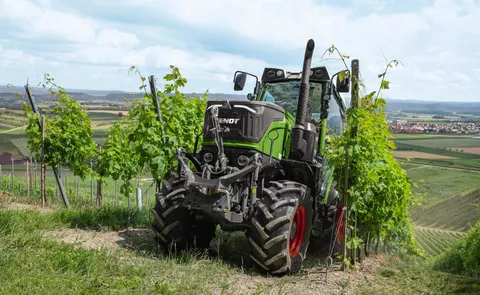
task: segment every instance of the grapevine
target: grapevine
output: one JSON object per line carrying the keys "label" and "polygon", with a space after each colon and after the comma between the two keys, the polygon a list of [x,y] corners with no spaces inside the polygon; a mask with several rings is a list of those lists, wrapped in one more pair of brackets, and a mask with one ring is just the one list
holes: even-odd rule
{"label": "grapevine", "polygon": [[[109,176],[115,179],[123,179],[122,191],[124,195],[129,195],[130,180],[144,168],[148,167],[154,179],[158,181],[167,177],[169,173],[177,167],[176,155],[179,148],[182,147],[192,151],[196,136],[195,132],[202,128],[206,101],[208,97],[207,93],[200,97],[187,97],[179,90],[186,85],[187,79],[182,76],[178,68],[172,65],[171,68],[172,72],[165,75],[163,79],[166,83],[163,91],[156,91],[160,101],[160,108],[162,115],[162,121],[158,120],[154,102],[151,94],[146,91],[143,97],[135,99],[132,104],[132,108],[128,115],[117,122],[109,132],[107,140],[99,161],[103,176]],[[145,79],[138,70],[142,83],[139,89],[146,89]]]}
{"label": "grapevine", "polygon": [[[348,154],[348,191],[350,211],[355,213],[360,226],[360,237],[355,237],[348,242],[350,248],[357,248],[361,241],[366,242],[367,237],[377,237],[377,245],[381,239],[392,247],[419,254],[413,235],[413,227],[408,211],[409,205],[414,202],[411,190],[411,184],[405,171],[395,159],[393,153],[395,146],[391,140],[392,136],[388,128],[384,108],[387,102],[379,95],[381,89],[388,89],[389,82],[385,78],[388,68],[398,65],[398,61],[394,60],[387,64],[385,72],[378,76],[382,79],[379,91],[374,91],[359,98],[359,108],[349,108],[346,115],[348,123],[344,135],[337,137],[333,137],[327,157],[336,168],[336,177],[339,181],[339,190],[344,191],[345,175],[342,171]],[[329,52],[337,52],[342,60],[346,58],[333,45]],[[359,81],[360,85],[365,90],[364,85]]]}
{"label": "grapevine", "polygon": [[[44,83],[41,84],[43,88],[48,88],[54,100],[53,109],[51,110],[52,116],[47,115],[45,119],[45,144],[44,148],[45,164],[55,167],[58,167],[69,163],[73,174],[84,179],[89,175],[96,177],[96,173],[90,169],[88,164],[97,154],[97,147],[92,138],[93,131],[91,127],[91,122],[84,107],[77,101],[73,99],[66,93],[64,88],[56,84],[54,78],[48,74],[44,74]],[[28,124],[26,130],[28,137],[28,148],[36,157],[40,157],[42,134],[38,121],[39,115],[33,112],[32,108],[24,102],[23,107],[24,112],[28,118]]]}

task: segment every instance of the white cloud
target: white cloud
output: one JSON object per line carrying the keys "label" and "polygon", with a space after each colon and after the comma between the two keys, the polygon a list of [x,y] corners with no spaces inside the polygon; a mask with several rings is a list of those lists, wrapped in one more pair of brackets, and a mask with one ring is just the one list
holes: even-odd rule
{"label": "white cloud", "polygon": [[35,39],[52,38],[76,42],[91,42],[95,36],[94,22],[90,19],[67,12],[62,12],[49,9],[44,9],[26,0],[2,0],[2,11],[0,14],[0,20],[8,20],[13,24],[23,29],[28,36]]}
{"label": "white cloud", "polygon": [[103,29],[98,33],[97,37],[97,44],[103,46],[123,47],[132,48],[139,45],[140,41],[135,34],[127,32],[123,32],[116,29]]}
{"label": "white cloud", "polygon": [[[256,0],[234,1],[208,0],[201,2],[190,0],[126,0],[80,3],[60,2],[56,0],[0,0],[0,26],[6,24],[19,30],[9,42],[4,42],[0,52],[7,60],[0,61],[0,71],[11,73],[10,77],[24,77],[26,65],[34,65],[36,71],[55,71],[60,75],[74,79],[73,69],[86,74],[72,83],[82,83],[88,88],[110,87],[118,84],[117,88],[137,86],[123,76],[131,65],[137,65],[147,71],[167,71],[170,64],[178,66],[189,80],[189,87],[197,87],[201,91],[207,88],[230,92],[233,73],[239,69],[260,74],[265,66],[276,66],[299,71],[306,41],[312,37],[316,42],[315,65],[325,49],[334,44],[344,53],[360,60],[361,74],[370,90],[377,90],[379,81],[376,75],[384,71],[385,64],[381,52],[389,59],[400,59],[406,66],[389,70],[387,79],[391,82],[391,89],[384,92],[388,97],[427,99],[449,99],[455,95],[466,97],[474,91],[475,69],[480,69],[478,57],[480,44],[480,7],[473,1],[435,0],[432,6],[415,8],[415,1],[404,1],[402,5],[413,6],[403,12],[385,12],[393,0],[352,0],[353,5],[343,7],[319,4],[313,0],[284,1],[280,0]],[[143,18],[141,11],[156,16],[142,19],[143,25],[116,22],[100,17],[114,7],[116,12],[132,12]],[[228,52],[228,43],[256,45],[259,49],[259,55],[249,54],[249,58]],[[266,49],[277,52],[286,58],[279,63],[275,55],[260,54]],[[213,37],[204,39],[189,35],[189,31],[202,32]],[[341,62],[327,62],[332,71],[341,69]],[[55,40],[51,51],[45,49],[45,40]],[[74,9],[74,5],[92,6],[87,9]],[[223,49],[205,50],[221,44]],[[34,51],[28,51],[28,44],[35,48],[43,47]],[[150,26],[144,23],[152,18]],[[217,41],[219,35],[225,38]]]}

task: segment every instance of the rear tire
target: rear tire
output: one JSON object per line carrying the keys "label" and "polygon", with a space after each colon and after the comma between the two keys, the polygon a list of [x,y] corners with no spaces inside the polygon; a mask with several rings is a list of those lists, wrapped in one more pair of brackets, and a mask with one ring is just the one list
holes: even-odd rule
{"label": "rear tire", "polygon": [[190,210],[183,206],[183,202],[188,191],[184,187],[184,178],[179,179],[177,175],[173,175],[168,181],[162,181],[162,189],[156,195],[156,203],[153,209],[154,217],[153,227],[157,233],[159,239],[159,243],[168,250],[186,250],[190,248],[208,248],[211,240],[215,237],[216,224],[207,219],[203,214],[194,210]]}
{"label": "rear tire", "polygon": [[309,244],[312,227],[313,213],[313,198],[310,193],[310,189],[304,185],[296,182],[295,181],[271,181],[263,190],[262,200],[257,203],[255,215],[252,219],[252,228],[248,238],[251,248],[251,259],[258,265],[272,274],[279,275],[294,273],[299,271],[305,258]]}

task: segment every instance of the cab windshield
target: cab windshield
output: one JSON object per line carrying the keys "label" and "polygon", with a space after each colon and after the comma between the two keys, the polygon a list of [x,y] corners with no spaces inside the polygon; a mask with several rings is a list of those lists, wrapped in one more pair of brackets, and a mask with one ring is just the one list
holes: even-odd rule
{"label": "cab windshield", "polygon": [[[290,81],[271,83],[266,84],[260,95],[259,100],[274,103],[282,107],[294,117],[296,116],[301,82],[299,79]],[[319,120],[320,119],[321,105],[321,100],[326,90],[326,83],[314,83],[310,83],[308,110],[307,115],[307,120],[312,120],[310,119]]]}
{"label": "cab windshield", "polygon": [[[297,109],[301,82],[300,80],[271,83],[267,83],[262,90],[258,101],[264,101],[276,104],[282,107],[287,111],[295,118]],[[322,83],[310,82],[309,99],[307,114],[307,121],[314,123],[319,127],[321,110],[321,102],[327,90],[326,84]],[[344,125],[343,118],[344,116],[341,111],[338,102],[332,97],[329,103],[327,122],[327,134],[332,134],[342,135]]]}

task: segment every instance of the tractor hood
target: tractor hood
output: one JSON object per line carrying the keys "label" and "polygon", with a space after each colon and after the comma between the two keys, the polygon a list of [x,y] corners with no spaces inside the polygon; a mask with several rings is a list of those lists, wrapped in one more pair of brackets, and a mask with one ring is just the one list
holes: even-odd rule
{"label": "tractor hood", "polygon": [[218,112],[219,123],[223,130],[222,135],[224,141],[240,141],[256,143],[259,142],[267,130],[272,121],[283,121],[285,117],[285,110],[281,107],[275,104],[267,102],[240,100],[230,100],[228,101],[208,101],[205,115],[204,128],[204,140],[213,140],[213,134],[210,130],[213,128],[211,108],[215,105],[222,106]]}

